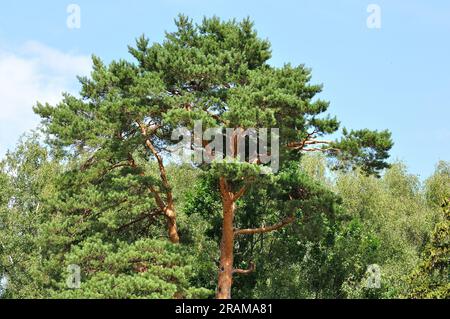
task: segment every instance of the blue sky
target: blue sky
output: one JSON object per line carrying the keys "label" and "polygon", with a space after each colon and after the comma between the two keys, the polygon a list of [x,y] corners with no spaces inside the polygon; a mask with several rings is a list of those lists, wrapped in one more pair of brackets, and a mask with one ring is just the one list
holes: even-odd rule
{"label": "blue sky", "polygon": [[[89,57],[93,52],[107,61],[119,58],[128,58],[127,45],[133,43],[135,38],[144,32],[154,42],[161,41],[165,30],[174,30],[173,18],[179,13],[185,13],[198,22],[204,16],[216,15],[224,19],[250,16],[255,22],[260,36],[271,40],[273,53],[271,64],[279,66],[286,62],[305,64],[313,70],[313,81],[324,84],[324,91],[321,97],[331,102],[330,112],[337,115],[344,126],[351,128],[391,129],[395,143],[391,158],[405,161],[411,172],[424,178],[431,174],[437,161],[450,159],[450,1],[400,0],[391,1],[371,0],[291,0],[266,1],[262,0],[199,0],[121,1],[92,0],[52,1],[48,0],[32,1],[2,1],[0,8],[0,156],[13,147],[21,133],[34,127],[38,121],[31,110],[35,100],[57,102],[62,91],[77,92],[76,74],[88,74],[90,66]],[[373,3],[381,7],[381,29],[369,29],[366,24],[368,5]],[[79,5],[81,12],[81,29],[67,28],[67,6],[72,3]]]}

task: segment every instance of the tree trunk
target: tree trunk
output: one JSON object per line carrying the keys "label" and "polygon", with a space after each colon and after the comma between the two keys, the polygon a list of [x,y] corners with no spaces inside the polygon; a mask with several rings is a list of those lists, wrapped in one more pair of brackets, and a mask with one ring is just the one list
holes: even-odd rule
{"label": "tree trunk", "polygon": [[150,135],[153,135],[160,126],[156,125],[152,127],[148,127],[147,128],[145,124],[138,122],[142,135],[146,138],[145,143],[147,147],[152,153],[156,159],[158,163],[160,173],[160,177],[163,185],[165,189],[164,191],[167,196],[167,205],[166,207],[158,191],[152,186],[150,186],[150,191],[154,194],[156,201],[158,205],[163,211],[165,215],[167,222],[168,230],[168,234],[169,240],[173,243],[179,243],[179,239],[177,227],[176,222],[176,213],[174,208],[172,191],[168,180],[166,171],[163,160],[157,149],[154,146],[151,140],[148,135],[148,129],[150,128]]}
{"label": "tree trunk", "polygon": [[175,244],[179,243],[179,238],[176,221],[176,215],[175,211],[173,207],[170,206],[166,208],[164,212],[167,220],[168,234],[169,239],[171,242]]}
{"label": "tree trunk", "polygon": [[220,251],[221,251],[219,272],[218,277],[218,287],[216,297],[218,299],[231,299],[231,291],[233,275],[234,243],[234,227],[235,201],[229,196],[222,196],[223,208],[223,220],[222,237]]}

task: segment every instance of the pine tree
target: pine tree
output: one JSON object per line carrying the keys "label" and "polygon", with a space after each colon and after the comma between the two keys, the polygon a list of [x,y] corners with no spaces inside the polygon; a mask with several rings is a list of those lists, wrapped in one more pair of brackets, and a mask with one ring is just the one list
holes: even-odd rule
{"label": "pine tree", "polygon": [[[173,143],[170,133],[177,127],[193,128],[196,121],[201,121],[204,128],[223,127],[244,131],[248,129],[279,128],[279,143],[270,144],[267,154],[275,154],[279,144],[280,170],[273,174],[261,175],[268,167],[259,160],[243,162],[238,156],[240,143],[244,137],[240,132],[222,137],[230,147],[227,160],[198,165],[211,174],[221,198],[223,215],[218,278],[217,298],[230,298],[234,274],[249,274],[255,269],[252,263],[248,269],[234,268],[235,237],[273,232],[295,222],[297,209],[295,204],[302,195],[297,188],[281,192],[288,202],[294,203],[275,224],[245,229],[235,229],[236,214],[246,214],[238,209],[238,201],[253,187],[265,187],[275,180],[286,180],[287,184],[278,184],[281,189],[297,179],[292,163],[298,162],[304,152],[323,152],[336,159],[336,167],[346,169],[358,166],[369,174],[377,174],[389,165],[385,162],[392,144],[389,131],[343,131],[343,137],[335,142],[322,137],[334,133],[340,128],[336,117],[323,116],[330,103],[316,98],[323,86],[310,83],[312,71],[302,65],[275,67],[267,63],[271,56],[270,43],[259,38],[250,19],[223,21],[216,17],[206,18],[197,25],[185,16],[180,16],[176,21],[177,31],[166,34],[165,42],[151,45],[143,35],[129,51],[137,59],[137,64],[121,60],[113,62],[107,67],[95,56],[92,78],[81,78],[81,99],[66,94],[63,101],[55,107],[40,104],[34,109],[42,118],[51,143],[61,152],[76,159],[78,163],[66,176],[64,182],[68,191],[65,196],[66,210],[79,218],[93,218],[100,212],[107,215],[102,222],[113,228],[142,222],[163,215],[167,220],[169,237],[173,243],[179,241],[173,195],[164,160],[169,157],[166,150]],[[201,140],[205,156],[216,156],[206,147],[208,141]],[[125,215],[127,222],[117,215],[117,209],[122,208],[130,213]],[[160,172],[156,178],[151,172],[152,164]],[[132,195],[129,200],[126,188],[130,189]]]}
{"label": "pine tree", "polygon": [[[165,43],[148,46],[148,40],[142,37],[131,51],[139,61],[140,67],[150,72],[158,72],[171,93],[171,104],[175,107],[169,111],[165,119],[173,125],[185,125],[192,128],[195,120],[201,120],[205,127],[223,126],[243,130],[251,128],[279,128],[281,172],[292,161],[298,161],[304,152],[322,151],[334,157],[338,168],[362,167],[368,174],[377,174],[382,169],[388,166],[385,161],[392,144],[389,131],[378,132],[366,130],[356,131],[343,130],[343,138],[337,141],[323,140],[321,136],[336,132],[340,124],[335,117],[320,116],[328,110],[329,102],[314,98],[323,88],[319,85],[310,84],[311,71],[302,65],[294,67],[288,64],[280,68],[269,65],[268,61],[271,55],[269,41],[259,39],[250,20],[224,22],[218,18],[204,19],[201,24],[195,25],[187,17],[181,16],[176,22],[178,31],[167,34]],[[224,138],[231,147],[231,154],[226,162],[216,162],[206,168],[216,177],[222,203],[223,218],[217,298],[230,298],[233,274],[246,274],[254,270],[253,265],[248,269],[235,269],[233,264],[235,236],[264,233],[277,230],[295,221],[295,212],[291,211],[275,224],[251,229],[235,229],[234,224],[238,201],[252,186],[265,184],[270,177],[261,177],[260,173],[264,169],[260,162],[242,163],[238,158],[239,133]],[[201,141],[204,146],[207,141]],[[270,146],[268,154],[272,151]]]}
{"label": "pine tree", "polygon": [[[164,161],[164,149],[167,144],[167,135],[171,128],[163,125],[163,115],[173,106],[168,103],[166,89],[160,75],[155,72],[147,72],[131,63],[123,60],[113,62],[107,67],[99,58],[94,56],[91,78],[79,78],[82,86],[80,99],[65,93],[62,102],[55,106],[39,104],[33,109],[41,116],[51,145],[55,147],[56,152],[78,162],[72,169],[66,180],[68,189],[81,188],[86,192],[97,193],[89,197],[102,196],[107,210],[112,206],[141,207],[141,211],[133,217],[140,220],[162,215],[167,221],[167,230],[170,241],[178,244],[179,238],[177,228],[175,207],[172,190]],[[113,196],[118,188],[133,190],[125,197]],[[157,175],[150,173],[152,164],[159,170]]]}
{"label": "pine tree", "polygon": [[[103,197],[105,193],[95,191],[79,177],[75,178],[81,185],[74,184],[71,179],[76,172],[71,170],[72,164],[50,156],[47,148],[40,145],[38,136],[31,136],[20,143],[15,151],[8,153],[5,160],[0,163],[0,249],[0,278],[7,278],[7,285],[1,289],[3,298],[202,298],[211,295],[211,291],[194,285],[191,280],[196,274],[196,255],[190,245],[172,245],[159,231],[161,225],[145,215],[139,219],[128,221],[132,216],[139,213],[142,207],[138,206],[128,212],[125,207],[114,207],[115,198],[128,198],[133,202],[133,190],[114,187],[114,179],[110,180],[109,197]],[[180,176],[184,182],[188,181],[192,170],[182,167],[177,168],[167,167],[176,176]],[[74,267],[79,269],[79,277],[74,277]],[[173,197],[180,198],[179,186]],[[107,210],[105,204],[95,201],[108,202],[110,206]],[[158,168],[154,166],[152,173],[157,174]],[[179,185],[181,181],[175,179],[174,184]],[[78,283],[73,287],[67,282]],[[117,180],[122,181],[121,176],[116,175]]]}

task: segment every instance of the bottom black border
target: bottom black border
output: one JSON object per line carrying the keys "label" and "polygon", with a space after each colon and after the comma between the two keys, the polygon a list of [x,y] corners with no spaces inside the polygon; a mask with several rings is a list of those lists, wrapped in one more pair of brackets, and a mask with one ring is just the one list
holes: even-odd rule
{"label": "bottom black border", "polygon": [[8,311],[16,317],[23,311],[34,315],[39,314],[64,318],[68,315],[83,318],[94,313],[116,317],[127,318],[134,316],[141,318],[277,318],[281,316],[285,318],[313,318],[317,316],[329,314],[350,317],[382,316],[393,315],[397,307],[401,308],[402,317],[408,313],[417,315],[420,310],[427,311],[427,316],[431,316],[429,310],[446,311],[439,308],[449,306],[448,300],[233,300],[229,301],[211,300],[0,300],[0,318]]}

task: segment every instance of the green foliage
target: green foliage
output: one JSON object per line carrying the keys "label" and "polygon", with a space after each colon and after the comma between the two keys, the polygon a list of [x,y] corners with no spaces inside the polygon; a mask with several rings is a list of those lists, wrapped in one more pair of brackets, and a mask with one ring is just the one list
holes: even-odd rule
{"label": "green foliage", "polygon": [[40,243],[38,239],[41,234],[39,227],[43,220],[47,217],[41,204],[54,190],[53,180],[59,171],[59,166],[50,160],[47,150],[39,145],[37,134],[29,137],[24,137],[15,152],[8,152],[5,159],[0,164],[2,180],[1,196],[2,200],[0,210],[0,274],[6,275],[8,279],[8,289],[5,294],[20,297],[25,297],[33,295],[42,295],[41,291],[36,291],[37,279],[35,275],[39,272],[40,260]]}
{"label": "green foliage", "polygon": [[[314,136],[322,136],[336,132],[339,128],[339,121],[334,117],[324,116],[330,104],[316,97],[323,90],[321,85],[311,84],[311,70],[302,65],[294,66],[287,64],[279,68],[271,66],[267,62],[270,57],[270,42],[259,38],[250,20],[236,21],[222,21],[216,17],[205,19],[199,24],[195,24],[185,16],[179,16],[176,21],[177,31],[167,34],[164,42],[150,45],[148,40],[143,36],[138,39],[135,47],[130,47],[129,52],[138,60],[137,79],[147,76],[158,79],[158,84],[165,88],[158,93],[149,89],[142,95],[151,101],[141,100],[141,105],[146,105],[149,117],[154,117],[153,105],[158,105],[157,118],[162,117],[164,125],[171,127],[185,126],[192,128],[195,120],[202,120],[203,127],[222,126],[233,128],[279,128],[282,161],[297,160],[302,156],[300,150],[294,151],[287,145]],[[329,155],[337,156],[342,166],[360,166],[370,174],[377,173],[388,165],[385,162],[392,144],[390,133],[365,130],[347,133],[345,129],[343,138],[331,144],[341,150],[338,154],[333,153]],[[228,171],[238,167],[228,165]],[[246,171],[235,175],[246,176]],[[135,79],[129,83],[141,81]]]}
{"label": "green foliage", "polygon": [[[73,184],[71,162],[64,166],[48,156],[47,150],[38,144],[37,137],[31,137],[20,144],[15,152],[9,154],[3,162],[0,177],[2,184],[0,218],[0,273],[6,275],[9,283],[3,297],[12,298],[202,298],[211,295],[211,291],[194,285],[191,281],[199,270],[192,265],[198,265],[191,246],[176,246],[156,237],[162,236],[157,223],[129,223],[129,218],[142,207],[137,206],[129,212],[120,205],[114,206],[114,198],[134,199],[132,191],[115,186],[115,192],[100,193],[90,189],[89,184]],[[66,282],[68,277],[67,268],[70,264],[80,265],[81,269],[81,289],[69,289]],[[182,199],[185,191],[181,182],[177,180],[175,184],[175,197]],[[174,168],[184,173],[178,175],[185,180],[196,177],[188,168]],[[108,209],[101,201],[111,203]],[[84,210],[87,205],[92,205],[90,210]],[[114,180],[108,182],[113,185]]]}
{"label": "green foliage", "polygon": [[[362,172],[343,172],[334,176],[326,169],[323,157],[311,156],[303,158],[301,168],[312,178],[320,180],[328,186],[322,189],[332,188],[342,197],[326,197],[327,192],[309,193],[318,202],[308,205],[309,200],[302,199],[303,206],[302,213],[311,212],[308,219],[302,214],[298,224],[270,234],[256,235],[251,238],[240,238],[237,247],[246,253],[236,255],[244,269],[250,259],[258,265],[255,272],[249,276],[236,278],[235,285],[239,297],[292,298],[394,298],[401,297],[408,288],[408,282],[404,279],[417,266],[421,254],[438,217],[439,213],[434,206],[427,203],[426,196],[431,190],[421,185],[417,177],[408,174],[403,164],[394,164],[380,179],[368,176]],[[253,227],[259,224],[264,224],[264,219],[259,221],[256,213],[247,206],[252,204],[262,210],[268,208],[267,196],[253,197],[243,197],[240,207],[251,213],[251,220],[255,220],[254,224],[245,224],[241,227]],[[381,267],[381,285],[380,289],[367,287],[367,268],[375,263]],[[313,188],[312,179],[302,179],[294,178],[294,185],[307,185],[306,190]],[[275,208],[272,214],[265,212],[261,216],[274,216],[279,219],[277,212],[282,211]],[[322,212],[319,208],[321,202],[327,205],[334,202],[333,206],[326,206]],[[290,189],[288,181],[283,179],[283,189]],[[441,276],[439,282],[445,284],[447,280]],[[242,225],[239,218],[237,226]],[[253,249],[253,254],[247,253]]]}
{"label": "green foliage", "polygon": [[410,276],[409,281],[410,288],[407,295],[408,298],[429,298],[450,299],[450,267],[449,263],[450,257],[450,198],[447,198],[442,205],[444,216],[444,220],[437,224],[433,232],[431,240],[423,254],[422,259],[418,267],[414,270]]}
{"label": "green foliage", "polygon": [[[278,174],[267,180],[267,184],[258,183],[249,189],[245,196],[239,200],[235,223],[235,228],[254,228],[266,225],[272,225],[295,212],[299,220],[294,225],[270,233],[247,236],[239,236],[236,241],[235,267],[247,269],[251,260],[257,265],[255,272],[249,275],[235,278],[234,295],[238,298],[281,298],[340,297],[339,290],[345,279],[356,271],[360,273],[367,256],[376,244],[371,237],[363,234],[358,225],[349,226],[349,230],[340,230],[340,226],[345,218],[345,213],[341,208],[341,199],[299,169],[299,165],[290,165]],[[216,182],[214,177],[201,179],[188,197],[184,210],[189,216],[199,218],[206,221],[211,225],[206,233],[210,239],[216,241],[220,239],[221,221],[221,210],[218,191],[211,192]],[[215,275],[215,269],[211,269],[210,277]],[[355,261],[359,258],[359,264]]]}
{"label": "green foliage", "polygon": [[182,298],[204,298],[211,292],[203,288],[195,288],[190,286],[189,279],[191,275],[193,258],[180,246],[171,244],[166,241],[147,239],[138,240],[130,244],[126,242],[106,243],[99,237],[92,237],[77,245],[66,255],[65,262],[68,265],[72,264],[80,266],[83,271],[81,289],[68,290],[64,285],[66,283],[60,283],[60,289],[51,297],[66,298],[146,298],[159,299]]}
{"label": "green foliage", "polygon": [[[448,234],[448,219],[439,224],[430,240],[428,235],[440,216],[433,202],[427,200],[436,190],[439,194],[444,189],[430,187],[430,181],[444,178],[439,168],[423,189],[416,177],[406,174],[404,166],[395,163],[380,180],[355,172],[337,174],[334,182],[321,157],[305,157],[300,166],[287,166],[276,176],[271,176],[257,184],[239,201],[236,227],[249,228],[274,224],[285,216],[286,212],[297,211],[299,220],[294,225],[272,233],[238,237],[236,244],[236,267],[247,268],[250,260],[257,265],[256,271],[248,276],[236,277],[234,291],[237,298],[389,298],[402,296],[412,298],[448,298],[448,249],[445,245]],[[121,234],[94,219],[81,222],[64,213],[65,208],[53,209],[61,204],[57,199],[63,170],[34,139],[30,137],[2,162],[0,207],[1,273],[8,275],[9,283],[5,298],[168,298],[211,297],[216,285],[218,245],[221,223],[221,207],[214,174],[202,174],[188,166],[168,166],[180,212],[181,247],[158,239],[158,226],[142,234],[140,226]],[[367,289],[365,285],[366,271],[369,264],[381,265],[382,289]],[[69,290],[66,285],[68,264],[80,264],[82,271],[81,289]],[[334,188],[340,196],[333,195],[329,188]],[[14,206],[10,201],[14,194]]]}
{"label": "green foliage", "polygon": [[353,168],[358,167],[362,169],[367,174],[372,174],[379,177],[379,171],[390,166],[385,162],[389,157],[388,151],[392,148],[393,144],[391,137],[391,133],[387,130],[379,132],[375,131],[371,131],[366,129],[357,131],[348,132],[345,128],[343,131],[343,138],[339,141],[333,144],[338,151],[336,157],[338,161],[336,168],[349,168],[353,163]]}
{"label": "green foliage", "polygon": [[[388,170],[381,179],[366,176],[358,172],[339,174],[336,180],[336,191],[344,198],[344,207],[352,217],[361,220],[366,232],[375,234],[380,243],[379,253],[375,262],[381,267],[382,287],[376,291],[379,297],[390,297],[397,296],[403,292],[405,288],[405,283],[403,279],[415,266],[418,262],[420,254],[428,239],[436,219],[438,212],[427,204],[423,190],[417,177],[407,173],[404,165],[397,163]],[[364,289],[358,283],[352,286],[353,294],[358,290],[364,296]]]}
{"label": "green foliage", "polygon": [[430,205],[438,206],[442,206],[442,201],[449,196],[450,190],[450,162],[446,161],[440,161],[436,167],[435,173],[430,177],[426,181],[426,198]]}

